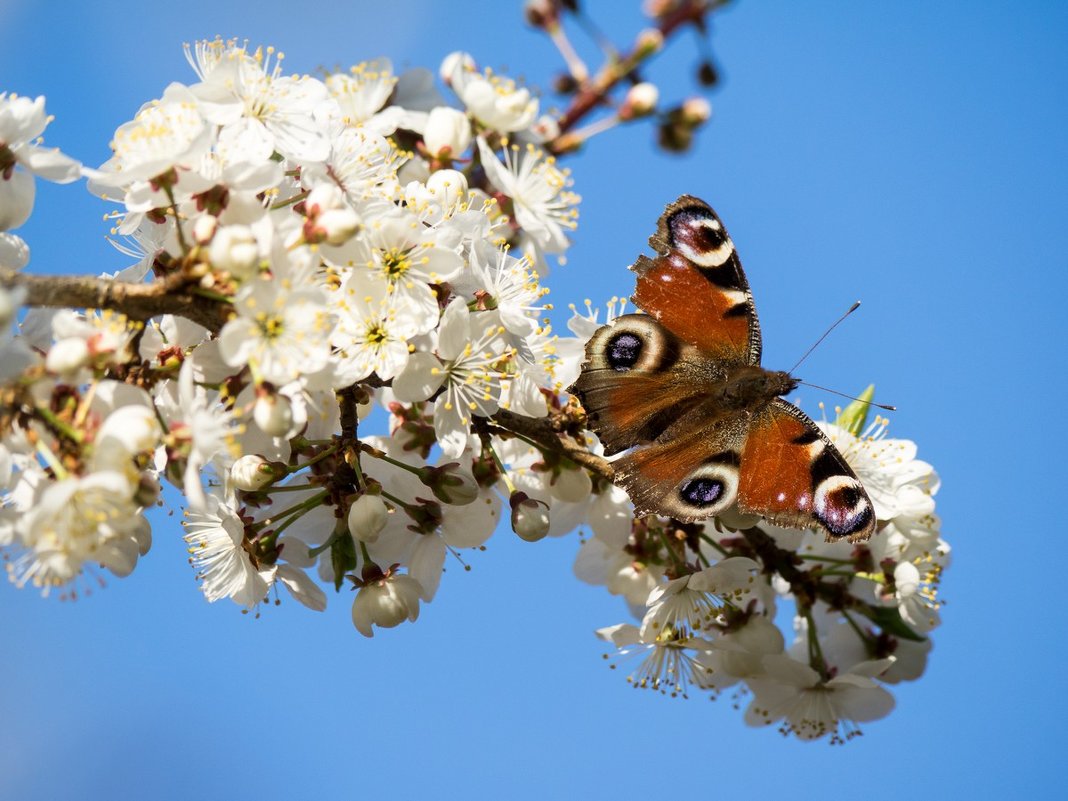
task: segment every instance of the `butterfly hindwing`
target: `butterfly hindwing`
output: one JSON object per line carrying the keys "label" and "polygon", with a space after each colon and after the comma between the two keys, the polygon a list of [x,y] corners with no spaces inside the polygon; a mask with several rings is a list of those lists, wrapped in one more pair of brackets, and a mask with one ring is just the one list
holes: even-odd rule
{"label": "butterfly hindwing", "polygon": [[667,207],[659,221],[657,232],[648,240],[658,256],[653,259],[643,256],[631,267],[639,275],[632,301],[659,321],[681,340],[694,345],[710,357],[754,365],[760,363],[761,341],[759,325],[749,286],[732,241],[720,219],[709,205],[694,197],[683,195]]}
{"label": "butterfly hindwing", "polygon": [[854,542],[868,539],[874,531],[876,523],[873,506],[863,486],[839,452],[808,416],[795,406],[781,399],[775,399],[753,418],[742,450],[738,497],[739,509],[760,515],[777,525],[788,527],[814,528],[823,531],[829,541],[844,539]]}
{"label": "butterfly hindwing", "polygon": [[678,418],[680,412],[691,407],[700,397],[704,384],[694,374],[691,363],[696,354],[693,347],[682,342],[648,315],[623,315],[596,332],[586,346],[586,361],[580,376],[571,388],[586,410],[591,428],[599,434],[606,452],[610,455],[639,444],[653,441]]}

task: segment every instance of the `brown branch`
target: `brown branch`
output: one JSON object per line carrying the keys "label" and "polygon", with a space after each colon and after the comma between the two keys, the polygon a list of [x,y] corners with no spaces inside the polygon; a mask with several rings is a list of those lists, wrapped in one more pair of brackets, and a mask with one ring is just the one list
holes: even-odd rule
{"label": "brown branch", "polygon": [[8,268],[0,267],[0,285],[5,288],[24,287],[27,292],[25,304],[29,306],[98,309],[107,309],[122,313],[132,319],[143,321],[164,314],[172,314],[184,317],[215,332],[221,328],[228,314],[228,304],[196,294],[196,281],[181,273],[176,273],[150,283],[135,283],[85,276],[45,276],[24,274]]}
{"label": "brown branch", "polygon": [[610,480],[614,474],[611,464],[605,459],[590,452],[585,445],[558,431],[550,418],[531,418],[501,409],[492,418],[501,428],[523,436],[553,451],[562,453],[570,460]]}
{"label": "brown branch", "polygon": [[[572,137],[568,135],[572,128],[594,109],[602,105],[613,88],[636,71],[650,54],[643,54],[637,47],[617,58],[609,60],[599,71],[596,76],[579,90],[558,122],[560,134],[547,144],[549,152],[558,153],[570,149]],[[686,0],[674,11],[659,22],[657,28],[665,40],[682,26],[688,23],[703,25],[704,15],[710,11],[710,4],[705,0]]]}

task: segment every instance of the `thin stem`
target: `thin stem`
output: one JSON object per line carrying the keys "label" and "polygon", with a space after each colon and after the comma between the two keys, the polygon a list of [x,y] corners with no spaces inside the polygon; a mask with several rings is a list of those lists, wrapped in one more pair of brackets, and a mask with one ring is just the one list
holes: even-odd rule
{"label": "thin stem", "polygon": [[295,514],[307,511],[319,505],[322,500],[327,497],[328,492],[324,490],[309,498],[299,502],[288,508],[277,513],[257,524],[258,528],[265,528],[273,524],[282,518]]}
{"label": "thin stem", "polygon": [[84,435],[67,423],[56,416],[51,410],[43,406],[35,406],[35,411],[40,418],[51,428],[58,434],[66,438],[79,445],[84,442]]}

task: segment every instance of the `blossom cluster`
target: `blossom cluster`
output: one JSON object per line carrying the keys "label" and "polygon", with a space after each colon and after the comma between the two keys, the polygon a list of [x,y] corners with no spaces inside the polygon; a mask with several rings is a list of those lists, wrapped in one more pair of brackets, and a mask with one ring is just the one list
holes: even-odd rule
{"label": "blossom cluster", "polygon": [[[147,510],[163,502],[162,482],[173,484],[184,498],[184,536],[203,595],[253,610],[284,591],[311,610],[324,610],[330,589],[351,588],[354,627],[365,636],[412,620],[435,598],[449,553],[459,560],[506,527],[526,541],[588,531],[574,568],[579,577],[622,597],[640,622],[600,630],[620,653],[640,658],[633,682],[672,694],[746,692],[750,724],[776,723],[802,737],[844,738],[893,706],[885,684],[920,676],[930,645],[924,636],[938,624],[937,584],[949,556],[933,511],[937,477],[908,441],[886,439],[884,420],[865,430],[863,405],[824,427],[870,491],[881,533],[865,546],[823,545],[812,533],[780,530],[734,513],[697,525],[635,514],[626,493],[613,484],[577,402],[564,391],[576,378],[598,314],[573,314],[564,337],[550,329],[543,279],[569,246],[580,200],[547,145],[560,131],[532,91],[453,52],[435,75],[421,68],[398,75],[384,58],[318,77],[285,73],[280,52],[216,38],[185,48],[196,81],[172,84],[115,131],[110,160],[93,170],[39,143],[46,124],[43,102],[0,93],[0,269],[22,270],[29,248],[9,230],[22,224],[32,209],[34,176],[63,182],[86,176],[90,190],[113,205],[111,239],[133,263],[111,276],[109,310],[26,308],[25,286],[0,287],[0,543],[12,581],[73,597],[106,573],[127,576],[152,546]],[[785,610],[794,612],[794,642],[788,645],[777,624]]]}

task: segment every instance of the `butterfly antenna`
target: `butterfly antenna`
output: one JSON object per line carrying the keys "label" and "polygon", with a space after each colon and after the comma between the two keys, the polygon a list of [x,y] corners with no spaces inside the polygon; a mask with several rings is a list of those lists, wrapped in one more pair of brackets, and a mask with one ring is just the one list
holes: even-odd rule
{"label": "butterfly antenna", "polygon": [[[850,400],[864,402],[862,399],[848,395],[838,391],[803,381],[798,381],[799,384],[811,387],[820,390],[828,392]],[[865,401],[870,405],[888,411],[896,411],[897,407],[892,405],[876,403],[869,401]]]}
{"label": "butterfly antenna", "polygon": [[826,330],[823,334],[805,353],[791,369],[789,372],[793,373],[826,337],[841,323],[861,305],[859,299],[837,320]]}

